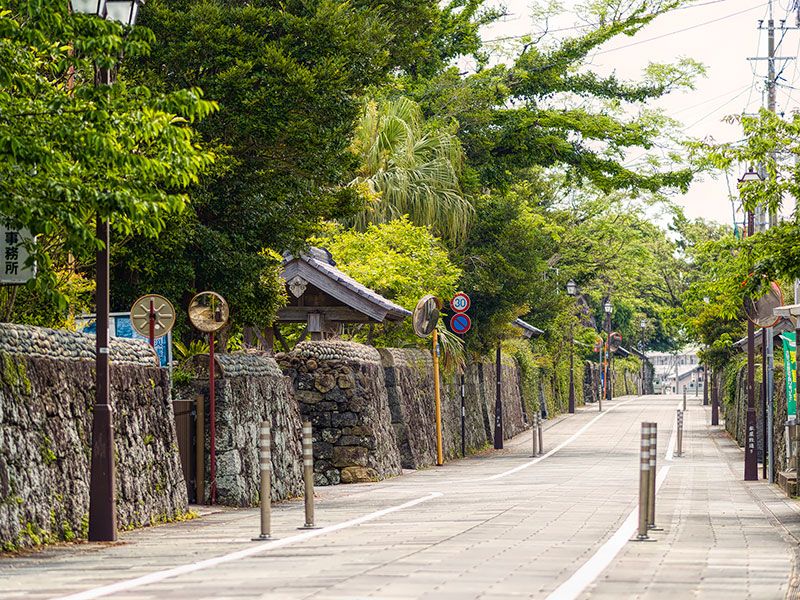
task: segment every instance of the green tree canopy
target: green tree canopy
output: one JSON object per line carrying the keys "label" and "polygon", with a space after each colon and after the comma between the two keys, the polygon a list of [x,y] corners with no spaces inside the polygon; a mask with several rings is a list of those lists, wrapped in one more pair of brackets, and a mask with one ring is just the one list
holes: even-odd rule
{"label": "green tree canopy", "polygon": [[177,88],[162,94],[129,83],[122,68],[117,84],[95,86],[95,66],[113,68],[123,52],[130,61],[146,56],[154,40],[148,30],[125,31],[119,24],[67,13],[68,3],[9,2],[0,8],[0,140],[0,213],[17,225],[29,228],[42,242],[34,248],[40,274],[35,282],[41,298],[58,289],[58,279],[51,264],[54,255],[83,257],[96,247],[95,217],[110,219],[115,232],[153,236],[163,229],[168,218],[184,209],[188,197],[181,190],[196,182],[211,163],[214,155],[198,147],[198,139],[189,125],[213,113],[216,104],[204,100],[197,89]]}
{"label": "green tree canopy", "polygon": [[440,127],[426,128],[419,105],[407,98],[402,97],[392,100],[367,103],[356,127],[352,148],[358,159],[357,177],[350,186],[365,188],[366,206],[349,221],[362,230],[367,223],[384,223],[407,214],[414,224],[431,227],[438,235],[456,243],[460,242],[466,234],[473,212],[472,206],[462,193],[460,180],[463,158],[460,142],[452,133]]}

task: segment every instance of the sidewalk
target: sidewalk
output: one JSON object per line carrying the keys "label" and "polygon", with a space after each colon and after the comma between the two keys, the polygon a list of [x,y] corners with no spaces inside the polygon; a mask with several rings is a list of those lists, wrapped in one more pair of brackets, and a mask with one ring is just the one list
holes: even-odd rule
{"label": "sidewalk", "polygon": [[626,597],[647,598],[754,598],[773,599],[797,596],[798,536],[800,532],[800,508],[796,501],[786,498],[778,487],[762,481],[743,482],[743,452],[721,427],[710,427],[710,408],[689,398],[685,421],[684,456],[670,461],[671,471],[658,495],[657,524],[664,530],[651,533],[656,543],[630,543],[601,578],[587,592],[584,598],[603,599]]}

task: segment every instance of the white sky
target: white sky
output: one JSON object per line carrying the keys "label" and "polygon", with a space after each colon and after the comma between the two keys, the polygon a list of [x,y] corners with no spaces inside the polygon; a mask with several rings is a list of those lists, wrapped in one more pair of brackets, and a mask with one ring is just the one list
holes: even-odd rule
{"label": "white sky", "polygon": [[[683,56],[695,59],[707,67],[707,76],[697,81],[695,90],[674,93],[653,103],[684,124],[686,135],[699,138],[710,136],[719,142],[739,139],[739,127],[721,122],[726,115],[755,111],[761,106],[767,65],[766,61],[748,61],[747,57],[766,56],[766,20],[762,31],[758,30],[758,20],[767,18],[767,0],[695,0],[695,5],[661,16],[633,37],[620,37],[608,43],[592,56],[590,67],[602,75],[614,72],[621,78],[637,79],[649,62],[667,63]],[[730,224],[733,218],[725,178],[714,180],[706,175],[703,181],[696,181],[688,193],[675,199],[684,207],[689,218],[700,217]],[[503,0],[511,15],[505,21],[486,28],[483,36],[486,40],[541,32],[542,20],[531,18],[531,0]],[[789,112],[800,104],[800,73],[796,59],[787,63],[776,62],[776,70],[780,71],[785,64],[777,94],[779,111]],[[800,50],[800,31],[777,29],[776,44],[784,37],[775,55],[797,57]],[[777,28],[780,20],[785,18],[787,27],[796,25],[795,13],[790,10],[794,0],[773,0],[773,10]],[[550,22],[550,30],[575,24],[577,17],[566,15]],[[563,0],[567,11],[576,4],[570,0]],[[782,212],[789,212],[793,207],[789,206]]]}

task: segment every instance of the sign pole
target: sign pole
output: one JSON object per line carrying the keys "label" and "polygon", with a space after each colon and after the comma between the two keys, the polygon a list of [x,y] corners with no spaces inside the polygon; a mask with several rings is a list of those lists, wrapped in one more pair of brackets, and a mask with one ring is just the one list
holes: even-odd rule
{"label": "sign pole", "polygon": [[435,418],[437,450],[437,466],[443,465],[442,431],[441,414],[441,404],[440,391],[439,370],[438,347],[438,332],[435,327],[432,332],[434,389],[435,397]]}
{"label": "sign pole", "polygon": [[154,299],[151,297],[149,301],[149,340],[150,346],[154,348],[155,342],[155,334],[156,314],[155,310]]}
{"label": "sign pole", "polygon": [[209,414],[210,446],[210,504],[215,504],[217,488],[216,481],[216,454],[215,409],[215,360],[214,353],[215,337],[214,332],[209,332]]}
{"label": "sign pole", "polygon": [[466,418],[465,395],[465,375],[462,367],[460,378],[460,390],[461,412],[461,449],[462,457],[466,457]]}

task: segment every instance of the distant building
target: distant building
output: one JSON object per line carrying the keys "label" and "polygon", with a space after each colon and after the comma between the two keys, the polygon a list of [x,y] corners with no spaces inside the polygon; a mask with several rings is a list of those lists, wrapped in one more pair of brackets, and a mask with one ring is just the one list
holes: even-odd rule
{"label": "distant building", "polygon": [[703,368],[697,355],[697,347],[689,346],[679,351],[671,353],[661,352],[653,352],[647,353],[647,357],[653,365],[654,371],[653,389],[655,394],[682,394],[685,390],[688,395],[702,394],[704,385]]}

